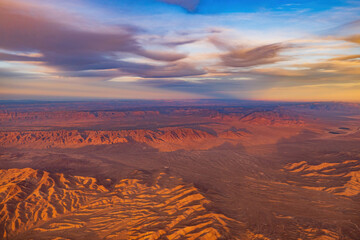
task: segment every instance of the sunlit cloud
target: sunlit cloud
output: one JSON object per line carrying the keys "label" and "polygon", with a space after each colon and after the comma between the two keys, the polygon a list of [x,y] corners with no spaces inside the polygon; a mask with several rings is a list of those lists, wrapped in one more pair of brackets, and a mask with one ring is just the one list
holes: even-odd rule
{"label": "sunlit cloud", "polygon": [[223,64],[227,66],[234,67],[248,67],[267,64],[274,63],[282,60],[279,55],[281,50],[288,48],[286,45],[277,43],[260,46],[255,47],[251,48],[244,46],[231,46],[225,43],[218,39],[212,39],[212,41],[218,48],[223,49],[227,51],[226,53],[220,55],[220,60],[221,58]]}

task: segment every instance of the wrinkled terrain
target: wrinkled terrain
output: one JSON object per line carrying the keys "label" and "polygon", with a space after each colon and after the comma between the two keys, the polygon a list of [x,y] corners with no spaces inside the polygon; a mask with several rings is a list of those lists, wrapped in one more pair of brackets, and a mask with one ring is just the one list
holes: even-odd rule
{"label": "wrinkled terrain", "polygon": [[21,102],[1,103],[0,118],[0,167],[1,235],[5,239],[360,239],[360,105],[341,103],[280,103],[208,101],[190,102],[123,102],[25,103]]}
{"label": "wrinkled terrain", "polygon": [[169,176],[165,173],[133,172],[129,179],[123,179],[112,184],[108,179],[107,187],[96,182],[94,178],[87,177],[67,176],[26,168],[28,169],[16,169],[2,170],[1,174],[2,186],[2,191],[6,196],[2,203],[5,207],[1,214],[2,220],[1,233],[4,238],[21,239],[50,239],[71,237],[77,239],[153,239],[166,237],[171,239],[196,238],[212,239],[229,236],[238,229],[242,227],[240,223],[221,214],[211,211],[211,203],[190,184],[185,184],[179,179]]}

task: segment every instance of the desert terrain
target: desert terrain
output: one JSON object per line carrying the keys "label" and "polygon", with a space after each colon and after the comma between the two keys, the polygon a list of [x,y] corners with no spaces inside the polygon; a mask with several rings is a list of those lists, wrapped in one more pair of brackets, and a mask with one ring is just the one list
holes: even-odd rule
{"label": "desert terrain", "polygon": [[189,101],[130,101],[54,102],[0,101],[0,239],[211,239],[316,239],[320,240],[341,239],[360,239],[360,104],[329,102],[307,103],[203,100]]}

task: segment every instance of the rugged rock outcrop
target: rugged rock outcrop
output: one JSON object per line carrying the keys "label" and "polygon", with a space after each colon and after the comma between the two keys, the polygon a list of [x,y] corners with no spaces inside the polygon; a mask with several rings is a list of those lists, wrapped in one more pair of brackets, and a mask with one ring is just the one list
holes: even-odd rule
{"label": "rugged rock outcrop", "polygon": [[164,151],[168,151],[180,149],[190,149],[194,147],[202,147],[206,148],[217,143],[210,143],[204,144],[206,141],[217,138],[213,135],[204,131],[187,128],[163,128],[156,130],[132,130],[110,131],[86,131],[70,130],[48,131],[34,131],[12,132],[0,132],[0,146],[7,147],[51,148],[53,147],[60,148],[76,148],[91,145],[98,145],[132,142],[144,143]]}

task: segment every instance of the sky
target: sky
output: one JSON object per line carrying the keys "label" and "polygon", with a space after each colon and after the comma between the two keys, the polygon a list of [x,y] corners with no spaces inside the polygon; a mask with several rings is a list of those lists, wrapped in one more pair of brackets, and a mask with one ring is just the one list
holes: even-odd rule
{"label": "sky", "polygon": [[354,0],[192,0],[0,0],[0,100],[21,99],[52,100],[91,99],[243,99],[285,101],[341,101],[360,102],[360,1]]}

